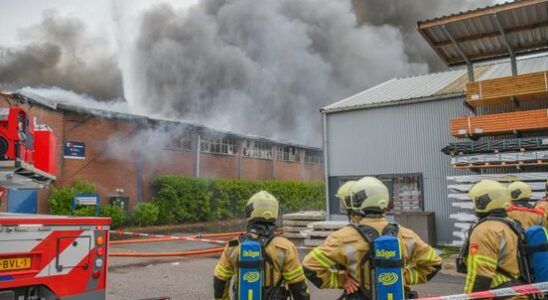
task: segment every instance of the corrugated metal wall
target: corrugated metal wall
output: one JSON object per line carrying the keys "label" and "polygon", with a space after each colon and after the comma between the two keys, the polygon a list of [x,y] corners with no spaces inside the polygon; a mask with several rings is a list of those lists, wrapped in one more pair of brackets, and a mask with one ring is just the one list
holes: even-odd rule
{"label": "corrugated metal wall", "polygon": [[[439,150],[454,139],[450,136],[449,121],[452,117],[470,115],[470,111],[463,106],[464,97],[427,102],[415,104],[374,108],[363,110],[327,114],[327,127],[329,178],[338,177],[406,173],[422,173],[424,181],[424,207],[426,211],[436,211],[437,239],[439,244],[449,244],[452,238],[453,222],[450,218],[450,214],[459,212],[458,208],[452,207],[447,197],[447,186],[446,175],[464,175],[470,172],[453,170],[449,164],[450,158]],[[338,201],[331,197],[331,201]]]}

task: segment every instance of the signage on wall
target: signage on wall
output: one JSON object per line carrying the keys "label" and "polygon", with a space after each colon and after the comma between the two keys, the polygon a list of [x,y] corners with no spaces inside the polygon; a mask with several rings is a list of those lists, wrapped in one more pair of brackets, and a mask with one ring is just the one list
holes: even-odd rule
{"label": "signage on wall", "polygon": [[85,159],[85,143],[81,142],[67,141],[64,144],[64,158],[69,159]]}

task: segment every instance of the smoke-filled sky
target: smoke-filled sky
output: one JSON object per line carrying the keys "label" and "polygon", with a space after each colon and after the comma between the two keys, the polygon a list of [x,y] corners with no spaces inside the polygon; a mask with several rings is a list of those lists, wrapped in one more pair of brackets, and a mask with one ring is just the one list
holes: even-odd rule
{"label": "smoke-filled sky", "polygon": [[202,123],[216,128],[260,135],[320,146],[321,132],[319,108],[391,78],[441,70],[444,66],[416,31],[416,21],[491,4],[496,0],[334,0],[194,0],[190,1],[160,0],[79,1],[71,0],[0,0],[0,6],[5,13],[0,20],[0,88],[13,89],[29,86],[45,89],[55,86],[103,100],[125,98],[132,111]]}

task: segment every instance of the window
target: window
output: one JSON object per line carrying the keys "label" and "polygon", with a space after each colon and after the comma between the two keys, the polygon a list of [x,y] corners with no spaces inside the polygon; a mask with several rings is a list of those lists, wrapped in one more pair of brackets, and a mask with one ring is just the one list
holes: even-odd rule
{"label": "window", "polygon": [[305,163],[306,164],[322,164],[323,162],[323,153],[322,153],[318,151],[311,151],[307,150],[305,153],[305,159],[304,157]]}
{"label": "window", "polygon": [[294,147],[286,146],[280,146],[278,147],[277,156],[277,160],[283,161],[294,162],[298,162],[300,159],[300,154],[298,149]]}
{"label": "window", "polygon": [[254,141],[244,141],[243,146],[242,153],[244,157],[254,158],[261,159],[266,159],[271,160],[272,158],[272,147],[270,144]]}
{"label": "window", "polygon": [[166,144],[164,148],[169,150],[173,150],[192,151],[193,149],[193,145],[192,140],[189,135],[189,137],[172,137]]}
{"label": "window", "polygon": [[200,150],[204,153],[222,154],[229,155],[236,155],[237,153],[236,141],[232,138],[228,138],[224,138],[204,139],[201,140]]}
{"label": "window", "polygon": [[423,207],[422,180],[422,175],[416,174],[412,174],[408,175],[390,175],[392,184],[392,198],[394,202],[394,207],[392,211],[399,212],[422,211]]}

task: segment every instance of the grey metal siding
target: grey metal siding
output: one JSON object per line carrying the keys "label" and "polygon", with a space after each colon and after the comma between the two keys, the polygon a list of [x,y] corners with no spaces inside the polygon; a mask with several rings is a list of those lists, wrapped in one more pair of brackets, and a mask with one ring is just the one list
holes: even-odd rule
{"label": "grey metal siding", "polygon": [[449,166],[449,158],[439,150],[454,138],[450,137],[449,119],[458,116],[465,116],[471,114],[463,105],[464,97],[450,99],[420,103],[327,114],[327,137],[329,153],[329,177],[374,175],[402,173],[422,173],[424,181],[424,207],[426,211],[436,211],[437,239],[440,243],[450,243],[453,229],[453,222],[450,218],[450,214],[459,212],[458,208],[452,207],[447,197],[447,186],[446,175],[466,175],[469,171],[456,171]]}

